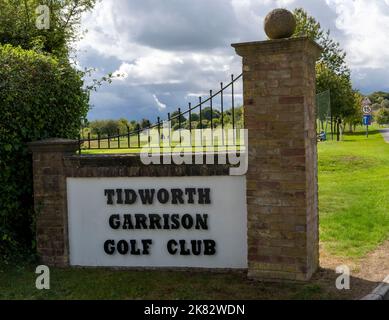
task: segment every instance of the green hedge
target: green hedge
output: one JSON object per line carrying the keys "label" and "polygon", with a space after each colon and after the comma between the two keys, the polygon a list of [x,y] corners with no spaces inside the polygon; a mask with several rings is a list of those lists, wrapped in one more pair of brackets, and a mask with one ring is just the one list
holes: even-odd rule
{"label": "green hedge", "polygon": [[34,223],[31,156],[27,149],[27,142],[52,137],[74,138],[78,135],[81,119],[87,115],[89,97],[88,93],[83,87],[82,72],[77,71],[66,61],[60,61],[50,56],[13,47],[9,45],[0,46],[0,259],[7,259],[16,253],[32,252],[34,245]]}

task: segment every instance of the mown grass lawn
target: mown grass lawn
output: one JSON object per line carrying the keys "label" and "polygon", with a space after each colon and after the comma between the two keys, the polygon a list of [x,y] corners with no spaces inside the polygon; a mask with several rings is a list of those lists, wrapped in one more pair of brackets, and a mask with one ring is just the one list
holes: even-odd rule
{"label": "mown grass lawn", "polygon": [[319,197],[320,219],[320,238],[325,250],[332,254],[352,258],[359,258],[375,248],[385,240],[389,238],[389,144],[385,143],[380,133],[373,127],[367,140],[364,129],[360,129],[357,133],[345,135],[343,142],[330,141],[319,144]]}
{"label": "mown grass lawn", "polygon": [[0,277],[0,299],[47,300],[130,300],[138,299],[163,300],[196,300],[201,299],[224,300],[291,299],[316,299],[339,298],[339,294],[330,292],[317,284],[270,284],[248,281],[244,274],[222,274],[183,272],[145,271],[141,272],[124,270],[92,269],[70,269],[64,270],[51,268],[50,279],[50,290],[36,290],[35,285],[36,276],[34,266],[21,267],[17,268],[9,266],[1,268]]}
{"label": "mown grass lawn", "polygon": [[[47,291],[40,291],[35,288],[35,266],[31,264],[24,266],[0,265],[0,299],[186,299],[334,299],[356,298],[369,292],[362,293],[354,284],[352,290],[344,291],[336,290],[334,285],[337,274],[332,270],[322,270],[311,282],[304,284],[273,284],[248,281],[244,274],[219,274],[183,272],[147,271],[143,272],[102,269],[70,269],[64,270],[51,268],[51,289]],[[358,133],[344,136],[344,142],[319,142],[319,186],[321,243],[328,254],[355,259],[360,258],[389,238],[389,145],[385,143],[378,131],[372,132],[367,140],[362,130]],[[369,290],[376,284],[361,281]]]}

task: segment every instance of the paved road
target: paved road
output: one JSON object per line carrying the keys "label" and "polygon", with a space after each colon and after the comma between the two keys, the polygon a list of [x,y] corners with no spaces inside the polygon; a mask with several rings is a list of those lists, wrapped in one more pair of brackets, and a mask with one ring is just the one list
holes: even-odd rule
{"label": "paved road", "polygon": [[387,129],[380,129],[380,131],[384,138],[387,143],[389,143],[389,128],[385,128]]}

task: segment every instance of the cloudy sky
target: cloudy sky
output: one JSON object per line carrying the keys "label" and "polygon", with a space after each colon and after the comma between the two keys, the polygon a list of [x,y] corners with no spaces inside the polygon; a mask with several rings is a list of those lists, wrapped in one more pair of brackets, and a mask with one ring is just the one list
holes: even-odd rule
{"label": "cloudy sky", "polygon": [[[302,7],[318,20],[325,29],[330,29],[332,35],[346,51],[348,62],[352,70],[353,86],[365,93],[380,90],[389,91],[389,78],[386,73],[389,68],[389,0],[101,0],[93,11],[83,17],[82,28],[89,30],[78,44],[77,60],[81,67],[96,68],[95,78],[111,72],[123,74],[121,78],[114,80],[112,84],[103,85],[91,98],[92,108],[88,116],[89,120],[124,117],[130,119],[150,118],[153,122],[158,116],[165,118],[167,113],[187,106],[188,102],[196,102],[199,95],[205,96],[212,89],[218,89],[221,81],[227,83],[232,73],[237,75],[241,74],[241,61],[229,44],[238,42],[262,40],[266,38],[262,27],[264,18],[271,9],[278,7],[292,9]],[[238,85],[238,98],[241,90]]]}

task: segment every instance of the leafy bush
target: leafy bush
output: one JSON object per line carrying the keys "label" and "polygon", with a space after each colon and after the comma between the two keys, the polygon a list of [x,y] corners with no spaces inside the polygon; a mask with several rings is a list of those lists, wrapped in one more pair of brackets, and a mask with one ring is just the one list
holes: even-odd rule
{"label": "leafy bush", "polygon": [[110,136],[115,135],[118,133],[119,127],[119,122],[114,120],[95,120],[97,121],[92,121],[90,124],[91,132],[94,136],[98,135],[105,136]]}
{"label": "leafy bush", "polygon": [[376,120],[379,125],[389,124],[389,109],[383,108],[379,110],[376,115]]}
{"label": "leafy bush", "polygon": [[78,135],[81,119],[87,115],[89,95],[83,88],[82,72],[77,71],[66,61],[62,61],[46,55],[13,47],[9,45],[0,46],[0,192],[0,258],[8,258],[11,252],[23,252],[32,248],[34,243],[33,216],[33,192],[31,156],[27,148],[27,142],[52,137],[74,138]]}

